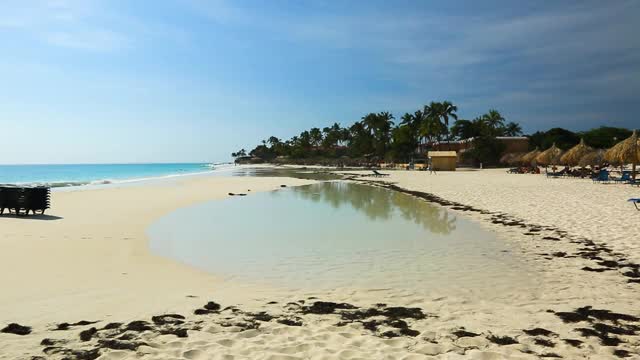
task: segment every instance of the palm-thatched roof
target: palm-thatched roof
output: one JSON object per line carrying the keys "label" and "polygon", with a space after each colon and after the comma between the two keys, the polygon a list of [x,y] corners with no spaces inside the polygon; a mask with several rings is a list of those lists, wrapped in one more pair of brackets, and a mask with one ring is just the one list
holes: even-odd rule
{"label": "palm-thatched roof", "polygon": [[527,153],[520,158],[520,162],[523,164],[528,165],[533,165],[537,156],[541,153],[540,152],[538,148],[537,146],[534,150]]}
{"label": "palm-thatched roof", "polygon": [[563,151],[559,148],[558,148],[555,143],[550,148],[544,151],[537,156],[535,160],[538,164],[547,165],[552,165],[559,164]]}
{"label": "palm-thatched roof", "polygon": [[519,163],[521,158],[524,154],[525,153],[505,153],[500,159],[500,163],[504,164],[513,165]]}
{"label": "palm-thatched roof", "polygon": [[590,152],[585,154],[579,161],[578,164],[583,167],[589,166],[602,165],[605,160],[604,155],[606,150],[599,149],[595,149]]}
{"label": "palm-thatched roof", "polygon": [[610,162],[614,164],[637,164],[640,160],[640,141],[638,137],[637,131],[634,130],[633,134],[628,138],[622,141],[615,145],[605,153],[605,159]]}
{"label": "palm-thatched roof", "polygon": [[559,159],[562,164],[574,166],[578,164],[581,158],[585,155],[593,151],[593,149],[585,144],[584,139],[581,139],[580,143],[569,150]]}

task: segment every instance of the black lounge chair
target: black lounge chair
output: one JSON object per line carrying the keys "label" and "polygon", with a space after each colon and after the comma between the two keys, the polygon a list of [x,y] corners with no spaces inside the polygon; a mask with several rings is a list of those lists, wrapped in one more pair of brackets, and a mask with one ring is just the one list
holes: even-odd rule
{"label": "black lounge chair", "polygon": [[380,173],[376,170],[371,170],[373,171],[373,175],[371,176],[376,177],[385,177],[390,175],[388,174]]}
{"label": "black lounge chair", "polygon": [[23,210],[26,216],[31,211],[34,215],[38,210],[42,215],[50,206],[50,189],[46,187],[10,187],[0,187],[0,215],[3,214],[5,209],[7,209],[17,215],[21,215]]}

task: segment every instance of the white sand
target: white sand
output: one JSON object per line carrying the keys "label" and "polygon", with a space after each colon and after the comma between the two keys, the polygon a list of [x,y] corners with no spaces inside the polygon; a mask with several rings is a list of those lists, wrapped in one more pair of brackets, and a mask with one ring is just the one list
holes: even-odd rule
{"label": "white sand", "polygon": [[[44,338],[69,340],[61,346],[72,349],[92,349],[103,333],[86,342],[79,342],[78,333],[92,326],[79,326],[66,331],[50,331],[57,323],[99,319],[98,329],[110,322],[149,321],[152,314],[177,313],[187,316],[187,323],[201,328],[188,331],[188,338],[144,332],[139,339],[147,344],[136,350],[103,350],[100,359],[386,359],[461,358],[490,359],[515,358],[534,359],[545,353],[555,353],[566,358],[609,359],[616,348],[631,351],[631,358],[640,358],[640,338],[632,335],[615,335],[625,342],[617,346],[602,346],[597,338],[584,338],[574,329],[593,325],[586,322],[566,324],[546,309],[568,312],[584,305],[639,316],[640,284],[628,284],[622,268],[598,273],[580,270],[583,266],[600,267],[592,260],[543,256],[538,254],[562,251],[572,255],[582,245],[569,242],[575,238],[589,238],[636,262],[640,260],[638,228],[639,213],[625,200],[640,191],[624,185],[596,185],[587,180],[548,179],[532,175],[508,175],[502,170],[451,173],[395,172],[386,181],[397,182],[401,187],[433,193],[444,198],[486,210],[503,212],[532,223],[567,231],[567,237],[557,241],[541,240],[545,236],[558,236],[550,229],[533,236],[523,235],[524,229],[491,223],[488,215],[460,211],[458,216],[469,216],[499,234],[537,270],[532,277],[537,286],[527,291],[519,290],[489,298],[432,295],[426,298],[405,290],[383,289],[376,291],[341,289],[320,292],[276,289],[222,281],[217,277],[148,253],[144,229],[155,219],[172,210],[198,202],[224,198],[228,192],[265,191],[278,188],[280,184],[299,185],[311,182],[284,178],[188,178],[162,184],[54,193],[52,214],[63,219],[49,221],[18,218],[0,218],[0,328],[12,321],[33,327],[33,333],[25,336],[0,333],[0,360],[47,356],[39,342]],[[300,315],[284,308],[285,303],[306,299],[308,304],[316,300],[307,297],[368,307],[381,301],[390,305],[418,307],[431,316],[423,320],[407,320],[411,328],[421,333],[416,337],[383,338],[370,332],[359,323],[338,327],[339,315]],[[210,300],[247,311],[265,311],[274,315],[299,316],[304,325],[299,327],[264,321],[258,329],[244,331],[219,325],[224,322],[243,322],[244,314],[223,313],[197,316],[192,312]],[[559,334],[548,337],[555,347],[541,346],[521,330],[541,327]],[[490,334],[514,336],[520,344],[499,346],[485,339]],[[451,332],[462,327],[481,336],[457,338]],[[585,342],[578,349],[560,340],[569,338]]]}

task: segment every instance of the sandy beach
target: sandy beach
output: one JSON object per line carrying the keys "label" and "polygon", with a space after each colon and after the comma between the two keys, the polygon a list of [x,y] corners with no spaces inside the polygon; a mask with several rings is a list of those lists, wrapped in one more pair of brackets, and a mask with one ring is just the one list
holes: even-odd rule
{"label": "sandy beach", "polygon": [[[625,199],[638,196],[638,187],[593,184],[590,180],[548,179],[541,175],[510,175],[500,170],[441,172],[434,176],[424,172],[391,171],[389,178],[356,177],[356,181],[375,181],[377,185],[394,187],[448,208],[456,216],[468,218],[498,235],[532,268],[532,286],[485,297],[431,293],[427,295],[396,289],[357,290],[342,287],[333,290],[285,289],[231,281],[155,255],[148,250],[145,230],[158,218],[178,208],[228,197],[228,193],[254,193],[313,183],[309,180],[261,177],[193,177],[158,183],[52,193],[52,209],[44,219],[0,217],[0,284],[0,329],[11,323],[32,327],[29,334],[0,333],[0,359],[139,359],[533,359],[549,357],[600,359],[640,358],[640,268],[639,213]],[[363,175],[371,172],[348,172]]]}

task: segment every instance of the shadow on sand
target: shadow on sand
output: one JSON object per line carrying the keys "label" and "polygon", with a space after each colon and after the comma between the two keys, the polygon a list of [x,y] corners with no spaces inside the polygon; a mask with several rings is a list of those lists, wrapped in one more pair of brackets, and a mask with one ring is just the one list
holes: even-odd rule
{"label": "shadow on sand", "polygon": [[10,214],[4,213],[6,214],[0,215],[0,219],[3,218],[12,218],[24,220],[38,220],[49,221],[60,220],[64,218],[62,217],[51,215],[42,214],[30,215],[24,215]]}

